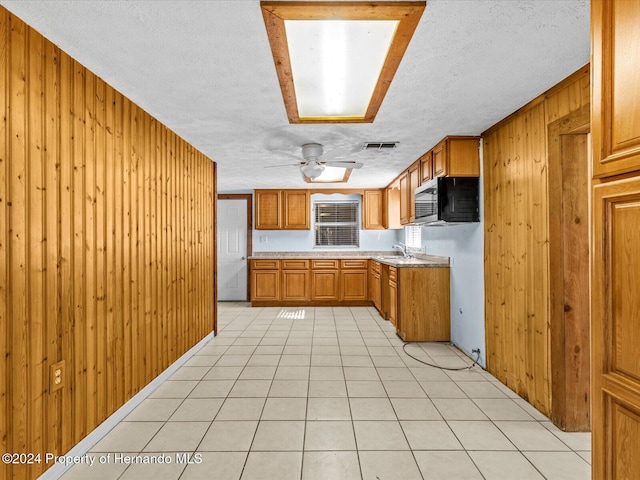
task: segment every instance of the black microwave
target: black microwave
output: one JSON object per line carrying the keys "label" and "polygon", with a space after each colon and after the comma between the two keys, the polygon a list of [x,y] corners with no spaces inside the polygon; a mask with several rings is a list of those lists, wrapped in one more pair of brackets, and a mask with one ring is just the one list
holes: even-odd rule
{"label": "black microwave", "polygon": [[479,177],[436,177],[415,190],[415,224],[440,225],[479,222]]}

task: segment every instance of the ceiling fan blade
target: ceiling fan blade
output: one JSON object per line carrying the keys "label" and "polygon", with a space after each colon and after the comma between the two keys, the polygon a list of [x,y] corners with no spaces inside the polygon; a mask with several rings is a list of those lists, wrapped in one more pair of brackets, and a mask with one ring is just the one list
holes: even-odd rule
{"label": "ceiling fan blade", "polygon": [[363,168],[364,164],[360,162],[348,161],[336,161],[332,162],[320,162],[323,164],[330,167],[336,167],[356,169]]}
{"label": "ceiling fan blade", "polygon": [[352,153],[352,149],[346,148],[337,148],[323,154],[319,159],[323,162],[331,161],[333,159],[341,157],[348,155]]}
{"label": "ceiling fan blade", "polygon": [[284,151],[293,149],[296,150],[300,148],[300,146],[306,143],[312,143],[312,140],[297,134],[287,129],[289,127],[279,127],[268,130],[263,145],[267,151],[276,152]]}
{"label": "ceiling fan blade", "polygon": [[297,162],[299,163],[288,164],[270,165],[265,166],[264,168],[277,168],[293,166],[301,166],[305,164],[304,162]]}

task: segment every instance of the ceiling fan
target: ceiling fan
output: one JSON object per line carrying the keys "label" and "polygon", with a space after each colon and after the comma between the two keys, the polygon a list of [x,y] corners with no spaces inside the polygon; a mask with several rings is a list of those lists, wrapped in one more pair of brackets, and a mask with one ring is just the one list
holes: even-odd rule
{"label": "ceiling fan", "polygon": [[265,168],[277,168],[289,166],[299,166],[302,174],[313,180],[317,178],[322,174],[326,167],[338,167],[350,169],[357,169],[362,168],[364,164],[360,162],[350,161],[332,161],[332,159],[344,156],[361,149],[355,149],[340,148],[324,153],[323,145],[316,143],[306,143],[302,145],[302,156],[304,160],[296,163],[279,165],[266,166]]}

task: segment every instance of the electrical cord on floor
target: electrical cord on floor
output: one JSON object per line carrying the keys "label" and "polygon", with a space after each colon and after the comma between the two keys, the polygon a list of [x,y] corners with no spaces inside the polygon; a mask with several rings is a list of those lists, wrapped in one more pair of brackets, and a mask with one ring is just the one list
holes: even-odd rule
{"label": "electrical cord on floor", "polygon": [[452,371],[456,371],[469,370],[477,365],[480,357],[480,353],[476,351],[477,355],[476,358],[471,366],[467,367],[455,368],[444,367],[432,364],[424,361],[412,355],[406,350],[406,346],[409,345],[409,342],[405,342],[403,345],[403,350],[408,356],[417,361],[428,366],[444,370]]}

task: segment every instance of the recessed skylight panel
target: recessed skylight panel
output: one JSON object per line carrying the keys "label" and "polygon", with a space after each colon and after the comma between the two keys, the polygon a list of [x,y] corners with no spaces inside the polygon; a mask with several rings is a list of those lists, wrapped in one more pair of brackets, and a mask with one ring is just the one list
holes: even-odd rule
{"label": "recessed skylight panel", "polygon": [[318,117],[364,117],[374,91],[399,21],[392,20],[365,21],[361,20],[285,20],[285,26],[298,110],[300,119]]}

